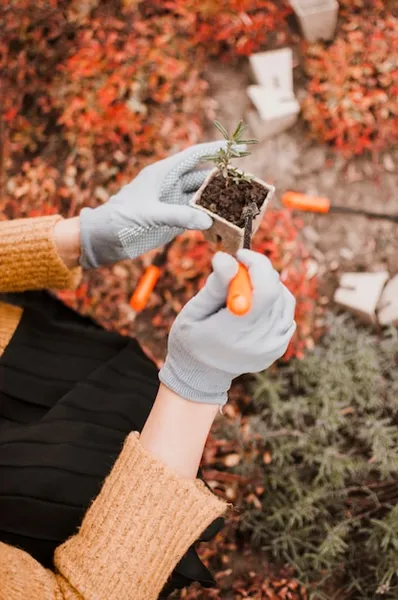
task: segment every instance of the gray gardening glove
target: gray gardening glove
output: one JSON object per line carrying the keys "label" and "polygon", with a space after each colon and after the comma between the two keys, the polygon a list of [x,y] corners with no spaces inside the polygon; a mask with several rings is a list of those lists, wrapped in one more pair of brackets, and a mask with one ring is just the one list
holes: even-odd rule
{"label": "gray gardening glove", "polygon": [[240,250],[237,254],[238,260],[248,267],[253,289],[252,309],[245,316],[235,316],[225,307],[229,284],[237,271],[237,261],[231,256],[221,252],[216,254],[213,260],[213,271],[202,290],[186,304],[175,320],[170,332],[166,362],[159,375],[161,382],[174,392],[189,400],[206,403],[223,405],[227,400],[227,393],[234,378],[245,373],[259,372],[267,368],[284,354],[296,327],[294,321],[295,299],[282,283],[267,257],[249,250]]}
{"label": "gray gardening glove", "polygon": [[218,141],[193,146],[182,152],[151,165],[142,170],[136,178],[123,188],[106,203],[94,209],[84,208],[80,214],[81,240],[81,265],[86,269],[114,263],[129,258],[134,258],[152,249],[166,244],[186,229],[204,230],[211,226],[212,220],[207,214],[188,205],[192,196],[202,184],[209,171],[204,170],[198,171],[194,170],[205,156],[213,154],[226,143]]}

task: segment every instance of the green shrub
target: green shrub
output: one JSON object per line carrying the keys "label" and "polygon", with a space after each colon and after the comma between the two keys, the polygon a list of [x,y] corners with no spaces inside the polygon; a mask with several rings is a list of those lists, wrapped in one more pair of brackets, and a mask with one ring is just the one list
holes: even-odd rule
{"label": "green shrub", "polygon": [[240,468],[246,470],[250,469],[265,490],[261,497],[262,509],[243,504],[240,529],[250,533],[254,543],[267,551],[271,559],[293,566],[299,579],[308,584],[312,598],[398,599],[398,367],[398,330],[392,329],[377,336],[365,329],[358,330],[351,320],[330,316],[329,331],[322,344],[303,360],[294,360],[273,374],[262,373],[258,376],[254,392],[254,414],[250,419],[250,433],[245,436],[247,449],[253,458],[251,464]]}

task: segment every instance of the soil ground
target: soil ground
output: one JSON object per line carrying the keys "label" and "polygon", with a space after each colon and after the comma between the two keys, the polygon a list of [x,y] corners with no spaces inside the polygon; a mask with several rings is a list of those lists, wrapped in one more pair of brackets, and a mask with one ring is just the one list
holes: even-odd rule
{"label": "soil ground", "polygon": [[[298,123],[291,129],[273,138],[260,140],[260,145],[253,147],[253,155],[238,162],[241,168],[258,176],[276,187],[274,206],[279,207],[281,194],[287,190],[292,190],[327,197],[335,204],[386,213],[398,213],[398,150],[390,149],[375,161],[368,157],[348,159],[316,141],[310,139],[299,118]],[[348,271],[373,271],[387,268],[391,275],[398,274],[398,223],[370,219],[360,216],[349,216],[337,213],[324,215],[301,213],[305,225],[303,233],[312,256],[317,262],[322,294],[331,297],[340,273]],[[233,67],[213,64],[208,73],[210,93],[218,104],[217,119],[231,130],[241,118],[251,127],[250,135],[261,139],[261,127],[255,130],[247,113],[253,109],[246,93],[247,86],[251,83],[249,70],[246,64]],[[300,82],[296,80],[296,95],[301,96]],[[213,136],[213,131],[208,131],[209,136]]]}

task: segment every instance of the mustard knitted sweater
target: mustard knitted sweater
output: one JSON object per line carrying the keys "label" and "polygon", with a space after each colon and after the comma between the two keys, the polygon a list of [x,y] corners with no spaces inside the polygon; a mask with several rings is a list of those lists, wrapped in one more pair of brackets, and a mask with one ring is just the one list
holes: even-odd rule
{"label": "mustard knitted sweater", "polygon": [[[86,514],[79,532],[56,550],[54,559],[55,571],[47,570],[22,550],[0,543],[0,600],[156,600],[172,570],[189,547],[212,521],[225,511],[225,504],[208,491],[202,482],[181,479],[143,449],[134,434],[130,434],[114,467],[104,483],[102,490]],[[7,292],[46,288],[72,288],[80,280],[80,269],[68,270],[58,255],[53,237],[54,226],[61,216],[46,217],[0,222],[0,292]],[[22,310],[0,302],[0,356],[11,339],[21,318]]]}

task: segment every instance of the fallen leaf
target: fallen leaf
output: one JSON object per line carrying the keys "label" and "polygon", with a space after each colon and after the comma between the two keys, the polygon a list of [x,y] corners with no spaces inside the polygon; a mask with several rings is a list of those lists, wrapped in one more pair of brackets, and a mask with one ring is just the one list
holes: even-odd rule
{"label": "fallen leaf", "polygon": [[270,453],[271,452],[266,451],[263,455],[263,460],[264,464],[268,465],[269,464],[272,462],[272,457]]}
{"label": "fallen leaf", "polygon": [[230,454],[224,457],[223,461],[226,467],[230,468],[234,467],[238,465],[241,459],[240,455],[236,453],[232,454]]}

